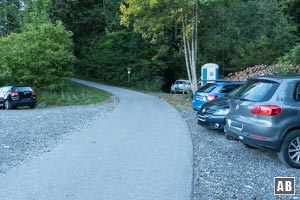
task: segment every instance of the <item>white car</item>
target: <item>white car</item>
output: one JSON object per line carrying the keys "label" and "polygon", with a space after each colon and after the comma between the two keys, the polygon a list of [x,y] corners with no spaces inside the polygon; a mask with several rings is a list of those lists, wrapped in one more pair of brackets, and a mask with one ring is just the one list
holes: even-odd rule
{"label": "white car", "polygon": [[171,93],[186,92],[190,90],[191,90],[191,86],[189,80],[176,80],[174,84],[172,84],[170,91]]}

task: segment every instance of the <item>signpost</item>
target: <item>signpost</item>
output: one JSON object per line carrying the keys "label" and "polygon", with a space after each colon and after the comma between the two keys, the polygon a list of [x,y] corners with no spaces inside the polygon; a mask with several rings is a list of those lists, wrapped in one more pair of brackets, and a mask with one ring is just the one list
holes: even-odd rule
{"label": "signpost", "polygon": [[131,71],[131,67],[127,67],[128,79],[128,83],[130,88],[130,77]]}

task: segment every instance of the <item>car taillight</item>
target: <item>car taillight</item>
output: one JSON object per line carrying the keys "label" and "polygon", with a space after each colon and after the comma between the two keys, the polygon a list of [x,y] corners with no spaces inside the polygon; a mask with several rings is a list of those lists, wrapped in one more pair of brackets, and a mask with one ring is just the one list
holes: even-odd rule
{"label": "car taillight", "polygon": [[213,94],[208,94],[208,96],[207,100],[210,101],[217,98],[217,96]]}
{"label": "car taillight", "polygon": [[260,106],[256,106],[251,109],[251,113],[253,114],[260,115],[269,116],[273,116],[278,115],[281,111],[282,109],[280,107],[273,105],[258,105]]}
{"label": "car taillight", "polygon": [[252,134],[252,135],[249,136],[253,138],[255,139],[262,140],[267,140],[267,138],[262,136]]}
{"label": "car taillight", "polygon": [[33,90],[32,92],[32,96],[36,96],[36,94]]}
{"label": "car taillight", "polygon": [[11,97],[15,97],[20,95],[16,92],[11,92],[10,95]]}

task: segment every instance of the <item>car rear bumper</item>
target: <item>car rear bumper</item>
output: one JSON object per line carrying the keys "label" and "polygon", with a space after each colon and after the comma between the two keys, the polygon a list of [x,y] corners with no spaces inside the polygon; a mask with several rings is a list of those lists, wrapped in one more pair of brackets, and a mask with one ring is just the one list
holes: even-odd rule
{"label": "car rear bumper", "polygon": [[198,124],[206,128],[211,129],[222,130],[224,127],[226,121],[225,120],[225,116],[209,115],[201,115],[197,114]]}
{"label": "car rear bumper", "polygon": [[[228,126],[228,124],[227,123],[224,127],[224,132],[228,135],[244,143],[254,147],[261,148],[270,148],[279,151],[281,143],[279,139],[266,137],[263,136],[250,133],[242,131],[242,130]],[[253,132],[255,132],[255,128],[253,126]]]}
{"label": "car rear bumper", "polygon": [[10,102],[13,107],[20,106],[32,106],[36,104],[36,100],[23,100],[19,101],[12,101]]}

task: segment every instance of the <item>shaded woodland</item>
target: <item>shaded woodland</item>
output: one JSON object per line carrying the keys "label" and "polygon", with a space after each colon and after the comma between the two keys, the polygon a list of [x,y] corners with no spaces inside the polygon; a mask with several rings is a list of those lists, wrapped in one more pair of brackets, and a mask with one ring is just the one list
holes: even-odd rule
{"label": "shaded woodland", "polygon": [[[231,73],[256,65],[273,65],[278,73],[288,73],[292,72],[293,67],[300,63],[299,27],[300,23],[300,0],[190,0],[186,1],[178,0],[108,0],[0,0],[0,84],[25,83],[49,90],[58,90],[63,80],[73,75],[121,86],[129,86],[127,68],[131,67],[130,86],[140,89],[157,90],[168,90],[171,83],[176,79],[187,78],[186,61],[183,45],[185,36],[189,36],[193,23],[197,23],[196,64],[197,75],[199,79],[201,66],[206,63],[217,63],[220,67],[220,74],[224,77]],[[183,13],[193,13],[193,21],[188,18],[183,28]],[[197,10],[193,9],[196,2],[198,6]]]}

